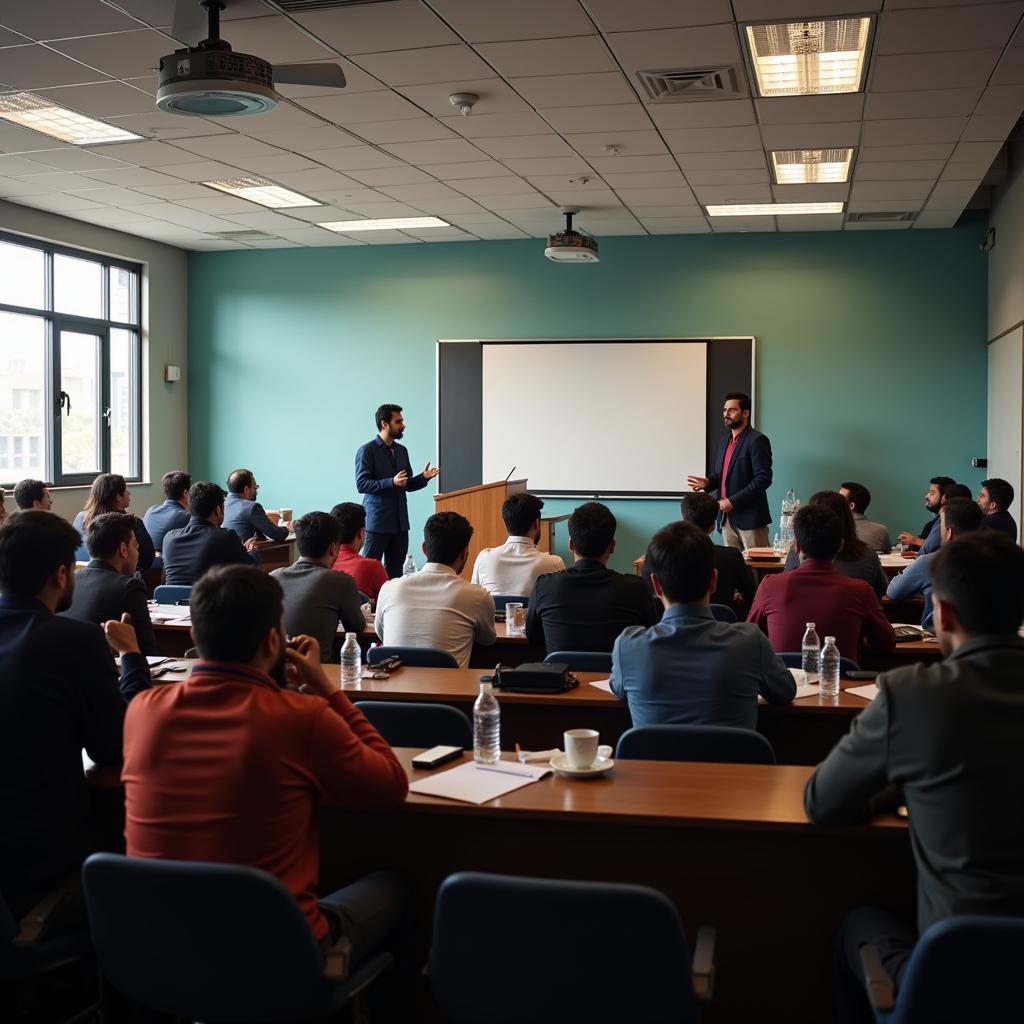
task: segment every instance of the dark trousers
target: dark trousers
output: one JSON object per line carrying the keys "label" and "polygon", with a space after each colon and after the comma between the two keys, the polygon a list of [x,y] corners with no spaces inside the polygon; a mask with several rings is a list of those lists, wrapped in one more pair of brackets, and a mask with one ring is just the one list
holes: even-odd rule
{"label": "dark trousers", "polygon": [[864,974],[860,959],[860,948],[865,945],[872,945],[878,949],[882,965],[898,991],[917,940],[917,934],[902,921],[887,911],[874,907],[861,907],[849,914],[843,924],[838,937],[833,974],[834,996],[834,1020],[839,1024],[862,1024],[876,1020],[864,989]]}
{"label": "dark trousers", "polygon": [[364,546],[361,553],[364,557],[382,561],[390,579],[402,576],[403,563],[408,552],[408,531],[393,533],[368,532],[366,536]]}
{"label": "dark trousers", "polygon": [[331,946],[343,934],[351,943],[353,968],[382,948],[404,919],[408,900],[407,888],[396,874],[378,870],[347,886],[321,898],[318,902],[319,908],[327,919],[330,931],[324,943]]}

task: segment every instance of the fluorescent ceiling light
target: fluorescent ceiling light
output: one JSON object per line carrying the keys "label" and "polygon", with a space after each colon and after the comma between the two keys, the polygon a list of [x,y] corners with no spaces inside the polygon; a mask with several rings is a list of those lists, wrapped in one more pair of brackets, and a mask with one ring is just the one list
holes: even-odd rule
{"label": "fluorescent ceiling light", "polygon": [[257,176],[240,176],[242,177],[201,182],[207,186],[266,207],[275,208],[295,208],[325,205],[316,200],[276,184],[270,180]]}
{"label": "fluorescent ceiling light", "polygon": [[144,137],[137,134],[79,113],[28,92],[18,92],[0,95],[0,118],[60,140],[77,145],[92,145],[104,143],[138,141]]}
{"label": "fluorescent ceiling light", "polygon": [[372,219],[327,222],[317,225],[328,230],[347,233],[354,232],[380,230],[394,230],[439,227],[449,227],[449,223],[435,217]]}
{"label": "fluorescent ceiling light", "polygon": [[844,202],[819,202],[815,203],[784,203],[709,205],[706,209],[709,216],[761,216],[816,214],[834,214],[843,212]]}
{"label": "fluorescent ceiling light", "polygon": [[831,183],[842,183],[848,180],[853,153],[853,148],[844,149],[812,149],[772,151],[771,158],[776,184]]}
{"label": "fluorescent ceiling light", "polygon": [[765,97],[851,93],[861,91],[871,22],[870,16],[778,24],[747,25],[746,31],[747,42],[760,96]]}

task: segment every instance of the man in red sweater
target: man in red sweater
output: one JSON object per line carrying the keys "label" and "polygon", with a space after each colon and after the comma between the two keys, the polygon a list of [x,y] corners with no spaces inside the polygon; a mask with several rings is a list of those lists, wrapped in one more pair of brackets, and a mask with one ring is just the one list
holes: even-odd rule
{"label": "man in red sweater", "polygon": [[351,963],[358,963],[394,929],[403,913],[403,889],[395,877],[378,872],[318,901],[316,892],[319,864],[319,806],[386,808],[401,804],[407,793],[407,775],[386,742],[321,669],[319,643],[303,635],[286,647],[280,584],[253,566],[223,566],[210,569],[193,588],[190,603],[194,639],[201,657],[186,682],[153,688],[131,704],[124,726],[124,767],[127,854],[134,856],[253,865],[278,877],[294,895],[325,951],[342,936],[351,942]]}
{"label": "man in red sweater", "polygon": [[375,602],[380,589],[388,580],[387,572],[381,560],[364,557],[360,553],[366,537],[366,512],[362,505],[350,501],[333,506],[331,513],[341,524],[340,549],[332,568],[336,571],[344,572],[353,577],[359,590],[369,598],[371,602]]}
{"label": "man in red sweater", "polygon": [[842,525],[833,510],[819,504],[801,507],[794,517],[795,548],[800,559],[799,569],[764,578],[757,592],[747,621],[758,624],[767,634],[776,653],[800,651],[807,622],[815,622],[818,637],[834,636],[841,655],[857,662],[863,638],[876,651],[891,651],[895,645],[895,635],[870,584],[843,576],[834,568],[833,561],[842,546]]}

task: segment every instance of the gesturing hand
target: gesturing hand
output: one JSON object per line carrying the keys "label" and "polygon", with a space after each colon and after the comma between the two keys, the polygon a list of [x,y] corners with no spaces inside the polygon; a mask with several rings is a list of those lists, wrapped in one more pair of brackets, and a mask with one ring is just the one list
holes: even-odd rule
{"label": "gesturing hand", "polygon": [[393,482],[396,487],[406,487],[408,480],[408,472],[404,470],[396,474],[393,478]]}
{"label": "gesturing hand", "polygon": [[424,470],[423,475],[425,479],[429,480],[437,476],[440,471],[439,467],[432,467],[429,460]]}
{"label": "gesturing hand", "polygon": [[694,476],[692,475],[687,477],[687,484],[694,490],[706,490],[709,483],[709,478],[702,476]]}
{"label": "gesturing hand", "polygon": [[259,538],[254,536],[243,542],[243,545],[246,551],[253,552],[259,546]]}
{"label": "gesturing hand", "polygon": [[307,635],[301,635],[291,639],[293,646],[287,647],[285,651],[287,676],[289,684],[296,687],[302,692],[328,697],[340,688],[328,679],[321,666],[319,642]]}
{"label": "gesturing hand", "polygon": [[109,646],[119,654],[136,653],[141,653],[134,628],[131,624],[131,616],[127,612],[122,615],[120,620],[108,620],[102,626]]}

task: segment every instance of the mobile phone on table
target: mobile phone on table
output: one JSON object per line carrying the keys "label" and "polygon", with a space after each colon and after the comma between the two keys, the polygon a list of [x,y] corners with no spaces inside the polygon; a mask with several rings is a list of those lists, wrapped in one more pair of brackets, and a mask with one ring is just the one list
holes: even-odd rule
{"label": "mobile phone on table", "polygon": [[463,752],[463,747],[439,745],[424,751],[414,757],[411,762],[413,768],[432,769],[458,758]]}

